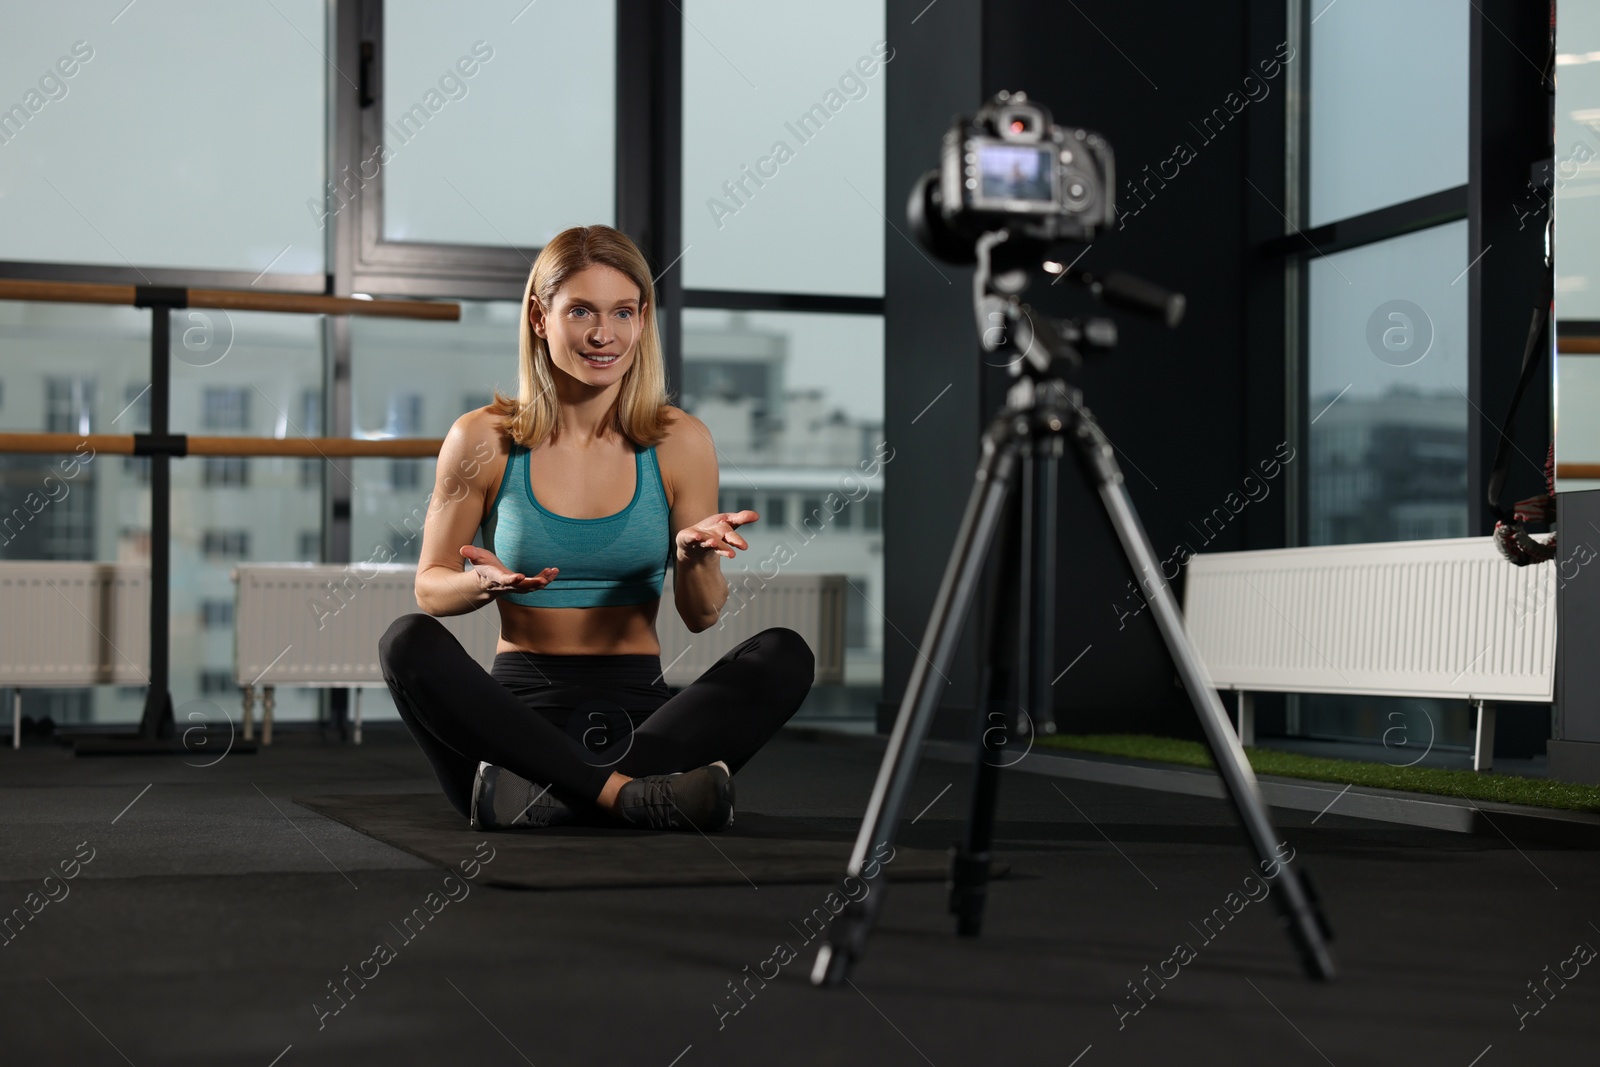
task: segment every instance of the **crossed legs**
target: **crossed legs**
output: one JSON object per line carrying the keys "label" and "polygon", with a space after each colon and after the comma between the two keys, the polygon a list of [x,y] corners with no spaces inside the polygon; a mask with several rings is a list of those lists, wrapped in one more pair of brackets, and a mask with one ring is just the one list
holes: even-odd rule
{"label": "crossed legs", "polygon": [[480,760],[502,767],[531,782],[548,784],[552,794],[577,807],[595,805],[612,810],[621,787],[633,777],[689,770],[721,759],[736,773],[800,707],[814,679],[814,658],[803,638],[788,628],[771,628],[738,643],[688,687],[662,704],[633,732],[624,755],[611,766],[596,766],[588,749],[523,702],[486,672],[434,617],[414,613],[397,619],[380,641],[380,662],[401,716],[429,760],[450,805],[470,818],[473,781]]}

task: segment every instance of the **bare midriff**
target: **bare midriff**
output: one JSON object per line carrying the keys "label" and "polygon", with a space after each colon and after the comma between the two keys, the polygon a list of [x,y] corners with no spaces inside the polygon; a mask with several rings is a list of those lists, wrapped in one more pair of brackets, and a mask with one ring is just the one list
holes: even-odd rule
{"label": "bare midriff", "polygon": [[498,601],[501,618],[501,634],[496,652],[524,651],[552,655],[614,655],[633,654],[660,655],[660,647],[654,624],[662,600],[658,598],[641,604],[575,608],[539,608]]}

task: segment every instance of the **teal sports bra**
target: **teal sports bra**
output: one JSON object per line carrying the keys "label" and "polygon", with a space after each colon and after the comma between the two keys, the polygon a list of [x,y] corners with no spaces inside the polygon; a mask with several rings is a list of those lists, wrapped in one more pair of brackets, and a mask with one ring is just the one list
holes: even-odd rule
{"label": "teal sports bra", "polygon": [[639,604],[661,597],[670,544],[669,509],[654,446],[635,450],[635,493],[625,509],[601,518],[579,519],[558,515],[540,505],[532,492],[527,448],[513,444],[495,501],[481,527],[483,545],[513,571],[533,576],[548,566],[559,567],[559,574],[547,587],[527,592],[501,594],[500,598],[518,605],[538,607],[588,607]]}

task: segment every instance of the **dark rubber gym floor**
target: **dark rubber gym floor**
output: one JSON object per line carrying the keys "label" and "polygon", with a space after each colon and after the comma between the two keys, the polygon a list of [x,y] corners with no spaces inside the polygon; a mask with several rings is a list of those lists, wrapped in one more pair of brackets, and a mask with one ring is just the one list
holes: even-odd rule
{"label": "dark rubber gym floor", "polygon": [[[1303,979],[1269,901],[1248,904],[1208,943],[1193,926],[1242,886],[1254,863],[1222,802],[1010,772],[1002,783],[997,851],[1014,872],[994,885],[983,937],[955,937],[939,883],[897,883],[851,987],[819,991],[806,980],[814,952],[799,927],[829,890],[820,884],[521,892],[474,884],[405,941],[394,926],[445,886],[445,871],[290,803],[294,794],[423,791],[433,785],[420,754],[403,733],[373,728],[359,749],[287,733],[265,754],[235,754],[204,770],[170,757],[77,758],[58,746],[0,752],[0,911],[41,909],[0,947],[0,1064],[458,1065],[981,1064],[1475,1065],[1481,1067],[1592,1062],[1600,1029],[1600,966],[1575,963],[1575,945],[1600,945],[1600,863],[1593,851],[1397,827],[1330,815],[1275,810],[1279,826],[1315,874],[1336,930],[1341,979],[1324,986]],[[869,793],[883,742],[812,739],[785,732],[737,776],[740,807],[853,828]],[[924,761],[913,793],[902,842],[940,849],[956,837],[965,815],[966,766]],[[1196,952],[1138,1013],[1127,983],[1164,968],[1180,941]],[[728,987],[763,969],[782,941],[800,950],[773,980],[736,1000]],[[329,982],[377,970],[336,1015]],[[382,939],[398,949],[382,965],[365,963]],[[76,879],[44,883],[65,862]]]}

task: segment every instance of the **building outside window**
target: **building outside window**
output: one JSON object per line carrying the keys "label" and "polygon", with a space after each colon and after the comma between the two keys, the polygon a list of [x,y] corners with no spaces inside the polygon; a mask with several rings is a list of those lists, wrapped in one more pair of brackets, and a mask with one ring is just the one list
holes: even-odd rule
{"label": "building outside window", "polygon": [[206,387],[202,393],[202,424],[206,430],[245,430],[249,428],[250,390],[245,387]]}
{"label": "building outside window", "polygon": [[150,424],[151,396],[150,382],[146,381],[128,382],[124,389],[124,409],[113,421],[113,425],[126,428],[120,432],[148,432]]}
{"label": "building outside window", "polygon": [[305,389],[300,393],[298,430],[308,436],[317,436],[323,434],[322,395],[319,389]]}
{"label": "building outside window", "polygon": [[94,396],[94,381],[88,378],[51,376],[45,379],[45,432],[86,435],[91,432]]}
{"label": "building outside window", "polygon": [[240,457],[220,457],[208,456],[203,458],[203,471],[202,484],[209,488],[243,488],[249,485],[249,469],[246,458]]}
{"label": "building outside window", "polygon": [[206,529],[202,537],[202,554],[208,559],[244,559],[249,555],[250,533],[244,530],[232,530]]}
{"label": "building outside window", "polygon": [[206,696],[218,696],[238,693],[238,686],[231,671],[213,668],[201,671],[199,675],[199,688],[201,693]]}
{"label": "building outside window", "polygon": [[423,461],[414,459],[397,459],[389,461],[389,485],[391,490],[398,491],[417,490],[422,487],[423,477]]}
{"label": "building outside window", "polygon": [[208,629],[229,627],[233,624],[234,614],[234,604],[232,600],[214,599],[208,599],[201,602],[202,627]]}

